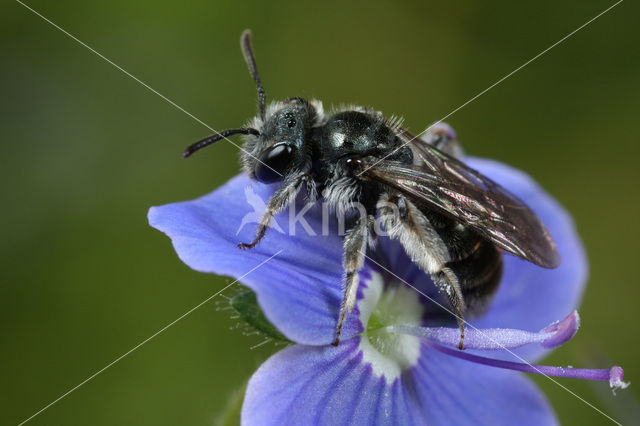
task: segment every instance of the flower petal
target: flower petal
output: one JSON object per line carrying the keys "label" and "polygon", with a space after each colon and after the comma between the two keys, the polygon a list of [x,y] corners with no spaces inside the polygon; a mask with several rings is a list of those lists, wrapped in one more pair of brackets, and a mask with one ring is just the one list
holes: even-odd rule
{"label": "flower petal", "polygon": [[[546,348],[553,348],[566,342],[574,336],[579,326],[579,317],[577,311],[574,311],[563,320],[552,324],[536,333],[522,330],[498,328],[490,329],[480,329],[467,327],[465,332],[464,345],[465,349],[488,350],[495,350],[512,349],[532,343],[539,343]],[[460,331],[458,327],[453,328],[439,327],[426,327],[407,325],[392,325],[376,331],[382,333],[398,333],[407,334],[426,339],[441,345],[457,348],[460,338]]]}
{"label": "flower petal", "polygon": [[[242,425],[319,424],[344,424],[348,423],[363,424],[386,423],[377,417],[379,406],[390,405],[389,401],[383,401],[388,395],[383,379],[373,377],[371,366],[362,363],[362,355],[358,350],[358,337],[343,342],[337,347],[330,346],[318,347],[298,345],[286,348],[275,354],[262,365],[249,381],[242,410]],[[391,420],[387,415],[386,424]]]}
{"label": "flower petal", "polygon": [[504,370],[493,369],[447,356],[425,346],[419,365],[414,368],[413,375],[415,393],[420,396],[424,412],[430,413],[431,424],[450,424],[531,425],[541,425],[558,424],[553,411],[545,397],[529,379],[520,373]]}
{"label": "flower petal", "polygon": [[[291,341],[308,344],[326,344],[333,341],[341,298],[342,268],[341,264],[342,242],[335,229],[326,236],[321,235],[321,209],[313,209],[305,216],[306,222],[298,222],[289,229],[288,211],[276,216],[276,222],[284,233],[271,228],[260,244],[250,250],[240,250],[237,243],[251,241],[255,233],[256,221],[273,191],[274,187],[255,183],[241,174],[211,193],[195,200],[154,207],[149,210],[149,223],[169,236],[180,259],[194,270],[239,278],[282,249],[279,254],[259,268],[242,279],[242,283],[256,292],[259,303],[268,319]],[[348,338],[363,330],[356,312],[348,317],[343,330],[343,338]],[[317,235],[309,235],[305,229],[308,225]]]}
{"label": "flower petal", "polygon": [[523,425],[556,424],[555,416],[545,398],[527,378],[516,372],[488,368],[446,356],[425,346],[419,364],[391,383],[384,378],[374,376],[371,365],[362,362],[362,352],[358,349],[360,336],[341,343],[339,347],[314,347],[298,345],[287,348],[274,355],[262,365],[250,380],[242,410],[242,425],[309,424],[352,424],[357,425],[382,424],[429,424],[433,425],[478,424],[506,425],[516,423]]}

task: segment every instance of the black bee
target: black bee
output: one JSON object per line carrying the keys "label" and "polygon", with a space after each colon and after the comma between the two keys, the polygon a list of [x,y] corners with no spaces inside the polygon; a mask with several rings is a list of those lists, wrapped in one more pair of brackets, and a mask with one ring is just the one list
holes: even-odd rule
{"label": "black bee", "polygon": [[433,126],[424,138],[417,138],[401,127],[399,120],[387,120],[379,113],[368,108],[353,107],[325,116],[320,101],[292,98],[266,106],[266,96],[259,77],[251,43],[251,32],[247,30],[241,35],[241,47],[250,72],[257,86],[259,114],[245,127],[223,131],[193,144],[183,153],[184,158],[206,146],[234,134],[246,134],[242,159],[243,169],[253,178],[262,183],[282,182],[269,201],[253,242],[239,244],[239,248],[250,249],[262,239],[273,216],[293,201],[299,189],[304,186],[312,200],[318,193],[337,210],[346,211],[357,202],[366,212],[351,223],[344,237],[344,292],[333,345],[338,345],[344,318],[355,306],[359,277],[358,272],[363,266],[367,247],[375,237],[374,221],[378,218],[391,238],[398,239],[412,260],[432,278],[439,291],[446,297],[457,319],[461,335],[459,349],[463,347],[465,313],[474,314],[481,313],[496,290],[502,273],[502,250],[546,268],[558,267],[560,259],[554,242],[544,225],[522,201],[498,184],[458,160],[462,152],[452,131],[445,125]]}

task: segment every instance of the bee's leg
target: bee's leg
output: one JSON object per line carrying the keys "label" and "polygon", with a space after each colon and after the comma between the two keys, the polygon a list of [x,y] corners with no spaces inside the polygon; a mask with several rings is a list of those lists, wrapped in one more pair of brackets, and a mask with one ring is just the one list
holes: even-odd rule
{"label": "bee's leg", "polygon": [[425,215],[410,201],[399,195],[383,195],[378,202],[377,206],[381,223],[389,237],[399,240],[410,258],[425,272],[430,274],[438,289],[447,299],[459,326],[461,335],[459,346],[462,350],[464,335],[464,318],[465,304],[459,281],[453,271],[447,267],[449,260],[448,249]]}
{"label": "bee's leg", "polygon": [[347,313],[351,313],[356,303],[356,299],[359,280],[359,270],[363,267],[369,233],[369,229],[373,221],[373,217],[361,217],[353,228],[346,233],[343,246],[344,252],[343,265],[345,273],[343,288],[343,298],[340,309],[339,317],[336,328],[335,340],[332,344],[336,347],[339,343],[343,324],[346,317]]}
{"label": "bee's leg", "polygon": [[265,236],[268,226],[274,215],[295,200],[297,194],[301,184],[306,182],[308,191],[315,191],[315,186],[312,178],[304,173],[286,181],[281,188],[279,188],[269,200],[266,210],[261,217],[258,226],[254,240],[250,243],[241,243],[237,246],[242,249],[250,249],[256,246],[261,239]]}
{"label": "bee's leg", "polygon": [[442,122],[438,122],[431,126],[421,138],[423,140],[429,144],[455,158],[460,158],[465,154],[460,144],[457,139],[455,131],[447,124]]}
{"label": "bee's leg", "polygon": [[465,303],[461,289],[457,277],[449,267],[444,267],[436,273],[432,273],[431,276],[439,291],[447,298],[449,305],[455,317],[460,330],[460,339],[458,348],[462,351],[465,331],[465,321],[464,319]]}

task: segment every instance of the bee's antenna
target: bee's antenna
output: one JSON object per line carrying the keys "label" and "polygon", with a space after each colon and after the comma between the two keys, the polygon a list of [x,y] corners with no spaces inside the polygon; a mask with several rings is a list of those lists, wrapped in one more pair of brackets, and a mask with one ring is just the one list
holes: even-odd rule
{"label": "bee's antenna", "polygon": [[228,137],[235,134],[251,134],[257,136],[261,135],[258,130],[251,128],[242,128],[238,129],[230,129],[222,131],[201,140],[194,143],[187,148],[182,155],[184,159],[190,156],[195,152],[220,140]]}
{"label": "bee's antenna", "polygon": [[266,94],[259,77],[251,40],[252,35],[251,30],[247,29],[243,31],[241,38],[241,48],[245,59],[249,68],[250,73],[256,84],[258,95],[258,107],[262,121],[264,122],[265,118],[265,112]]}

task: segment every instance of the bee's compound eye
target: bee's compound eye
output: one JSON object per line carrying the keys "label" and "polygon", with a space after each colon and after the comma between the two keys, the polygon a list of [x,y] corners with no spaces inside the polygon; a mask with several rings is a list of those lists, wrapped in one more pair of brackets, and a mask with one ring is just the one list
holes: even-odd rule
{"label": "bee's compound eye", "polygon": [[293,148],[290,144],[282,143],[273,146],[263,153],[260,157],[254,173],[257,180],[262,183],[273,183],[282,180],[285,173],[290,164],[293,154]]}

